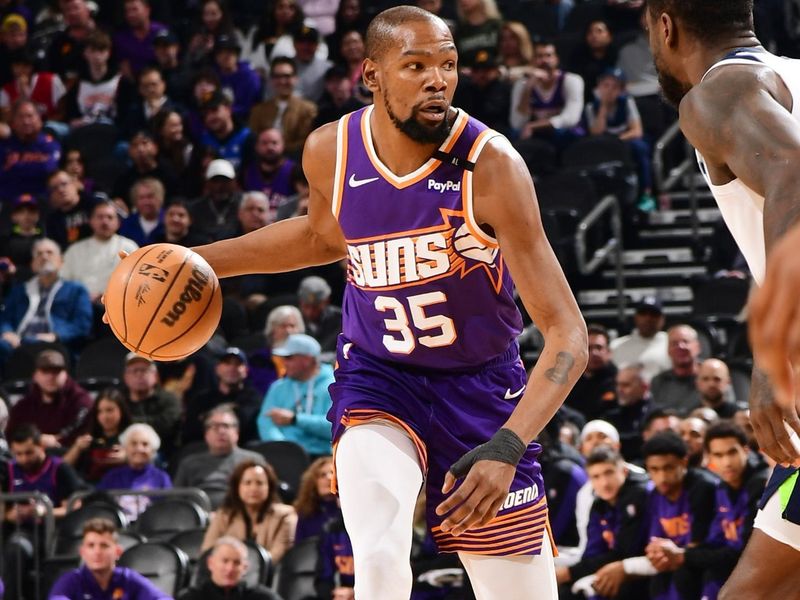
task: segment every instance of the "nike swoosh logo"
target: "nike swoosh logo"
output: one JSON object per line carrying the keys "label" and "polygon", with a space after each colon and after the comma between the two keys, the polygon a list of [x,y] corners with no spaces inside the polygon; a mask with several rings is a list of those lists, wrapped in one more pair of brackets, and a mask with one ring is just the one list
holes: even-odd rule
{"label": "nike swoosh logo", "polygon": [[508,388],[505,394],[505,399],[513,399],[519,397],[525,390],[527,386],[523,385],[520,389],[513,393],[512,393],[510,388]]}
{"label": "nike swoosh logo", "polygon": [[380,178],[378,177],[371,178],[359,180],[355,179],[355,174],[351,174],[351,176],[348,183],[351,188],[356,188],[378,180]]}

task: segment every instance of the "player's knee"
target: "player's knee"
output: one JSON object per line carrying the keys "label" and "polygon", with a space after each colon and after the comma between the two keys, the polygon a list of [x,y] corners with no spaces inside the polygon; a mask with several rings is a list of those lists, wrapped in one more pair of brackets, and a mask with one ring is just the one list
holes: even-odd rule
{"label": "player's knee", "polygon": [[[408,554],[402,552],[399,548],[384,544],[380,544],[367,551],[362,552],[360,556],[356,555],[356,562],[355,567],[358,590],[364,592],[364,597],[378,597],[388,600],[404,598],[408,598],[411,590],[412,582],[412,574]],[[380,594],[375,596],[371,595],[373,593]]]}

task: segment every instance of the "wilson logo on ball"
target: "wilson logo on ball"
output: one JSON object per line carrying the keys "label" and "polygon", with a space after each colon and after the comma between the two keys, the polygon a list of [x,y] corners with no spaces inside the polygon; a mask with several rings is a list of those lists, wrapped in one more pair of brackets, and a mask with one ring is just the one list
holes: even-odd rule
{"label": "wilson logo on ball", "polygon": [[171,328],[179,321],[181,317],[186,311],[187,305],[192,303],[201,299],[209,280],[208,274],[198,267],[194,266],[192,274],[179,297],[167,314],[160,321]]}

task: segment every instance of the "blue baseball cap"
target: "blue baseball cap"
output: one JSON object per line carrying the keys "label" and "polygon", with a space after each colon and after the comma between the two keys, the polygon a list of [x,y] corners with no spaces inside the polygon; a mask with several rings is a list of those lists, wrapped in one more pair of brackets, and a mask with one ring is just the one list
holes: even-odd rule
{"label": "blue baseball cap", "polygon": [[297,355],[319,357],[321,350],[320,344],[311,336],[304,334],[291,334],[283,345],[277,348],[273,349],[272,354],[281,357],[285,357]]}
{"label": "blue baseball cap", "polygon": [[230,357],[236,357],[240,362],[246,366],[248,365],[246,354],[238,347],[228,347],[220,357],[220,361]]}

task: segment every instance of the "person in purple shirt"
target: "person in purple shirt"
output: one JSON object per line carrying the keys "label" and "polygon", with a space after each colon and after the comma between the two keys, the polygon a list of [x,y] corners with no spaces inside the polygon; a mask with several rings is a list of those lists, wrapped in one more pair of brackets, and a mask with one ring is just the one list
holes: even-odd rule
{"label": "person in purple shirt", "polygon": [[721,480],[716,490],[715,515],[704,543],[682,549],[667,539],[656,539],[651,542],[651,550],[657,558],[657,565],[666,565],[667,569],[675,571],[676,588],[686,597],[693,593],[693,582],[702,581],[702,599],[707,600],[716,600],[722,586],[732,572],[753,529],[753,522],[758,509],[758,503],[768,478],[766,466],[752,459],[744,430],[731,421],[724,420],[712,424],[705,433],[704,445],[709,461],[709,467],[719,475]]}
{"label": "person in purple shirt", "polygon": [[[161,443],[159,436],[150,425],[143,423],[134,423],[121,434],[120,441],[125,450],[127,463],[106,473],[97,485],[97,490],[115,490],[124,489],[137,490],[168,489],[173,487],[171,479],[166,472],[154,466],[153,462]],[[119,503],[131,522],[148,506],[150,499],[142,496],[131,495],[119,497]]]}
{"label": "person in purple shirt", "polygon": [[13,103],[11,110],[11,136],[0,143],[0,199],[7,202],[25,193],[35,196],[43,195],[46,190],[47,175],[56,169],[61,155],[61,146],[53,137],[42,131],[42,120],[33,102],[23,99]]}
{"label": "person in purple shirt", "polygon": [[238,119],[246,119],[253,105],[260,101],[263,94],[263,83],[257,72],[250,65],[247,61],[240,61],[241,46],[234,36],[222,35],[216,39],[214,47],[214,66],[222,88],[231,91],[233,99],[232,108],[233,116]]}
{"label": "person in purple shirt", "polygon": [[124,16],[127,27],[114,35],[114,52],[119,63],[121,72],[130,80],[134,80],[142,68],[147,65],[155,62],[155,53],[153,47],[153,42],[157,33],[166,28],[163,24],[150,20],[151,9],[149,0],[124,0]]}
{"label": "person in purple shirt", "polygon": [[295,537],[295,544],[307,538],[321,535],[326,524],[341,517],[341,510],[335,495],[331,491],[331,484],[333,476],[333,464],[332,457],[320,457],[313,462],[303,474],[294,506],[298,515],[298,519]]}
{"label": "person in purple shirt", "polygon": [[132,569],[116,566],[116,561],[122,553],[122,548],[118,543],[116,527],[110,520],[103,518],[96,518],[86,521],[83,530],[83,540],[79,551],[83,566],[60,576],[48,594],[48,600],[158,600],[171,598],[160,590],[146,578]]}
{"label": "person in purple shirt", "polygon": [[243,191],[261,191],[268,197],[271,211],[275,211],[295,193],[292,183],[292,172],[295,167],[296,163],[285,155],[285,146],[282,133],[278,129],[270,128],[258,133],[255,142],[253,159],[245,164],[241,175]]}

